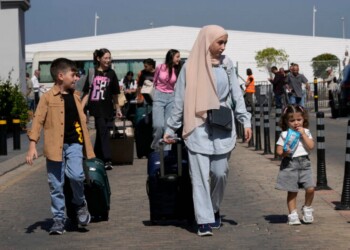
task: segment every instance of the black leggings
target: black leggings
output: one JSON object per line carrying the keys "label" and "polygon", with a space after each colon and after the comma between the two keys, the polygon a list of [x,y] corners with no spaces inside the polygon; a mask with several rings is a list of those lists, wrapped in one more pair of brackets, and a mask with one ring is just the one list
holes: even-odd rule
{"label": "black leggings", "polygon": [[94,148],[94,150],[96,157],[104,161],[105,163],[111,161],[111,156],[110,137],[110,130],[113,126],[112,121],[113,120],[101,117],[95,117],[96,138]]}

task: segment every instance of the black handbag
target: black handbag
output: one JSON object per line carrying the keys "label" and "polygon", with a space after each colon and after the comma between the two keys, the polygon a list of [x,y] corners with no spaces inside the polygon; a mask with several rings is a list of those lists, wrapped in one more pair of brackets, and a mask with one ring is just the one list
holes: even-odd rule
{"label": "black handbag", "polygon": [[209,125],[213,127],[214,127],[228,131],[232,131],[232,112],[231,108],[226,107],[221,105],[219,109],[215,109],[209,110],[207,112],[207,120]]}

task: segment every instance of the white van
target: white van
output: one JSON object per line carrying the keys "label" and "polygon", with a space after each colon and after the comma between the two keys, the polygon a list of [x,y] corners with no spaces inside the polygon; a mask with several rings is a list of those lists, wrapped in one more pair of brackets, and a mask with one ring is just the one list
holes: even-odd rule
{"label": "white van", "polygon": [[[39,81],[43,91],[50,89],[53,84],[53,80],[50,74],[50,68],[52,61],[57,58],[64,57],[74,61],[77,65],[78,69],[84,69],[87,74],[88,69],[93,67],[93,51],[47,51],[45,52],[36,52],[33,56],[31,66],[30,63],[31,60],[27,58],[27,68],[31,68],[31,76],[37,68],[40,70],[40,77]],[[119,80],[123,78],[128,71],[132,71],[135,77],[139,71],[143,69],[143,59],[151,58],[155,60],[157,64],[163,63],[168,50],[134,50],[132,51],[111,51],[112,59],[112,67],[115,71]],[[182,59],[187,58],[189,54],[189,51],[180,51]]]}

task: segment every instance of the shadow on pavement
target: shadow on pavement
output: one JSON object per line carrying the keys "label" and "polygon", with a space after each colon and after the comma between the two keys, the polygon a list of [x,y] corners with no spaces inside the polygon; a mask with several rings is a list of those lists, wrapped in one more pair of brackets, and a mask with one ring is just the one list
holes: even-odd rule
{"label": "shadow on pavement", "polygon": [[229,223],[227,224],[234,225],[238,225],[238,223],[236,221],[229,219],[224,218],[227,216],[223,215],[221,217],[222,222]]}
{"label": "shadow on pavement", "polygon": [[34,233],[36,229],[40,228],[42,230],[49,232],[51,226],[53,222],[52,219],[44,219],[46,220],[35,222],[35,223],[31,225],[26,228],[26,233],[31,234],[29,233]]}
{"label": "shadow on pavement", "polygon": [[[29,234],[34,233],[39,228],[44,231],[49,232],[51,227],[53,223],[53,220],[51,219],[44,219],[46,220],[36,222],[26,228],[26,232],[25,233]],[[86,228],[82,227],[78,227],[78,225],[70,222],[71,221],[67,220],[65,226],[66,231],[71,232],[76,232],[85,233],[90,231]]]}
{"label": "shadow on pavement", "polygon": [[287,215],[266,215],[268,216],[264,216],[265,220],[272,224],[287,223],[288,219]]}
{"label": "shadow on pavement", "polygon": [[143,224],[146,226],[172,226],[181,228],[187,230],[187,231],[192,233],[196,233],[196,226],[195,228],[196,223],[194,221],[180,220],[182,221],[176,220],[165,220],[161,221],[162,220],[154,222],[148,221],[143,221]]}

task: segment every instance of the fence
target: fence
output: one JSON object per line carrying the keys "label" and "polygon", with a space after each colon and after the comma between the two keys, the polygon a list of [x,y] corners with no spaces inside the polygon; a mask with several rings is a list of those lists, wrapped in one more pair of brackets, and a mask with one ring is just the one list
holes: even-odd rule
{"label": "fence", "polygon": [[[274,105],[275,107],[273,89],[271,83],[267,81],[255,81],[256,90],[255,97],[255,101],[259,106],[262,111],[263,104],[267,103],[270,111]],[[318,97],[318,108],[327,108],[329,105],[329,100],[327,84],[321,81],[317,83]],[[310,110],[314,110],[314,82],[309,82],[310,86],[310,90],[306,90],[305,103],[305,107]]]}
{"label": "fence", "polygon": [[[327,77],[327,73],[325,69],[330,66],[333,70],[333,75],[337,78],[338,82],[342,77],[342,71],[343,67],[342,63],[338,60],[332,61],[319,61],[315,62],[309,61],[297,61],[292,61],[299,64],[300,73],[305,75],[308,80],[310,87],[310,89],[306,91],[306,95],[304,95],[305,101],[305,105],[308,109],[313,110],[314,108],[314,87],[313,80],[315,74],[319,76],[318,81],[317,87],[318,93],[318,108],[327,108],[329,105],[329,99],[327,85],[323,79]],[[256,67],[256,62],[243,62],[241,61],[236,63],[237,71],[240,77],[240,82],[245,81],[246,72],[245,72],[247,68],[251,68],[253,72],[255,78],[256,88],[256,102],[260,105],[262,110],[262,105],[267,102],[270,109],[274,105],[274,101],[272,89],[272,86],[268,80],[266,80],[270,77],[274,77],[265,69]],[[277,67],[282,67],[287,70],[292,62],[288,61],[281,65],[277,65]]]}

